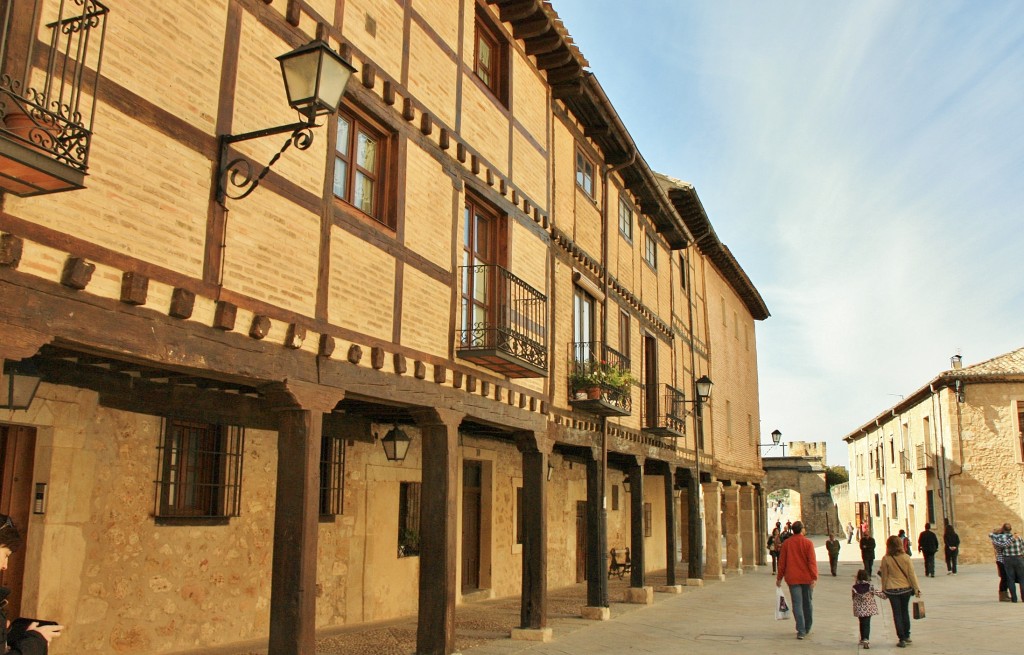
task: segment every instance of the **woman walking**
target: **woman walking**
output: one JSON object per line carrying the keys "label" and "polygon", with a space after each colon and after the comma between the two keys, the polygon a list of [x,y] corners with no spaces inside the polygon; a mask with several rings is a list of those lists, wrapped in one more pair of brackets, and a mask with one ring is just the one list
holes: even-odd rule
{"label": "woman walking", "polygon": [[957,566],[958,548],[960,543],[960,539],[951,524],[947,523],[943,537],[945,560],[947,567],[947,575],[957,575]]}
{"label": "woman walking", "polygon": [[900,538],[894,535],[886,540],[886,553],[881,560],[879,573],[882,581],[882,590],[890,601],[897,636],[899,640],[897,646],[903,648],[911,642],[909,606],[911,595],[921,597],[921,590],[910,557],[906,553]]}
{"label": "woman walking", "polygon": [[777,565],[779,553],[779,549],[781,545],[781,535],[779,527],[775,527],[767,543],[769,553],[772,559],[772,572],[777,573]]}

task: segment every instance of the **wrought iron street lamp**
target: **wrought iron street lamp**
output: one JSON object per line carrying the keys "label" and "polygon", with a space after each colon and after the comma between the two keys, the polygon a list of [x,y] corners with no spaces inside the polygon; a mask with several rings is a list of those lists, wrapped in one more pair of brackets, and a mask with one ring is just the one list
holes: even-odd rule
{"label": "wrought iron street lamp", "polygon": [[[316,118],[336,112],[341,101],[348,81],[355,68],[320,38],[276,58],[280,63],[290,107],[298,112],[302,120],[298,122],[236,135],[221,135],[219,141],[219,156],[217,172],[217,201],[223,205],[226,198],[241,199],[249,195],[288,148],[293,145],[300,150],[308,150],[313,140],[312,127],[317,127]],[[254,174],[253,166],[247,158],[240,157],[227,161],[228,148],[231,144],[287,132],[291,133],[282,147],[258,174]],[[229,186],[239,189],[236,195],[228,192]]]}
{"label": "wrought iron street lamp", "polygon": [[27,410],[35,396],[35,394],[42,379],[33,363],[26,361],[8,361],[3,364],[0,374],[0,409],[19,410]]}
{"label": "wrought iron street lamp", "polygon": [[387,460],[390,461],[403,462],[406,457],[411,441],[410,437],[395,424],[393,428],[387,432],[381,441]]}
{"label": "wrought iron street lamp", "polygon": [[[771,448],[780,445],[782,434],[780,430],[776,429],[771,432],[772,443],[769,444],[765,443],[760,443],[759,446],[764,447]],[[782,444],[782,456],[785,457],[785,444]]]}

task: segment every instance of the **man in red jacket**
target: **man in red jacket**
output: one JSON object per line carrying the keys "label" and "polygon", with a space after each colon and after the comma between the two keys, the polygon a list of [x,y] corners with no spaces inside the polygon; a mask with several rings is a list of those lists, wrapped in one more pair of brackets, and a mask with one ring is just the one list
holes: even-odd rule
{"label": "man in red jacket", "polygon": [[783,542],[778,561],[777,587],[781,587],[784,579],[790,590],[792,607],[796,622],[797,639],[804,639],[811,629],[812,623],[812,592],[818,577],[818,571],[813,543],[804,535],[802,522],[798,521],[792,524],[793,536]]}

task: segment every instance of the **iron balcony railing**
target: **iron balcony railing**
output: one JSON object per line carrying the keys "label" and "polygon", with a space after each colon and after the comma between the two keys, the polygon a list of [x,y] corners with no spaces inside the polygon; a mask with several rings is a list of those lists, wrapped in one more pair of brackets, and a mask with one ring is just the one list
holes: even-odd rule
{"label": "iron balcony railing", "polygon": [[681,436],[685,434],[686,403],[684,392],[668,384],[662,383],[650,392],[645,388],[643,395],[642,429],[648,432],[670,436]]}
{"label": "iron balcony railing", "polygon": [[26,26],[25,16],[14,16],[14,0],[0,0],[0,30],[0,59],[5,67],[0,78],[0,131],[7,140],[22,145],[82,174],[87,171],[108,8],[96,0],[59,0],[52,21],[46,24],[50,37],[39,85],[31,86],[29,82],[34,60],[31,54],[36,37]]}
{"label": "iron balcony railing", "polygon": [[[547,297],[506,269],[495,264],[460,266],[463,291],[471,287],[477,297],[487,299],[482,307],[478,302],[471,309],[466,299],[463,304],[462,330],[457,333],[459,357],[478,363],[510,377],[540,377],[546,375],[548,367],[546,341]],[[484,320],[474,320],[473,313],[479,314]]]}
{"label": "iron balcony railing", "polygon": [[600,342],[575,342],[569,345],[568,382],[569,401],[600,401],[610,407],[615,413],[630,414],[632,406],[631,397],[634,380],[631,374],[630,359]]}

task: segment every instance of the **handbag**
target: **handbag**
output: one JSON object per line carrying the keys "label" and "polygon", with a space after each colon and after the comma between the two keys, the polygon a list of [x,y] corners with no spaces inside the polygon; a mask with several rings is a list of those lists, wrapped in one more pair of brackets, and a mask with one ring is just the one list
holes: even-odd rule
{"label": "handbag", "polygon": [[775,612],[776,620],[784,620],[790,618],[791,614],[791,611],[787,603],[783,592],[780,587],[776,587],[777,597],[776,595]]}
{"label": "handbag", "polygon": [[912,608],[912,615],[914,619],[923,619],[926,617],[925,610],[925,605],[923,600],[917,599],[913,601]]}

